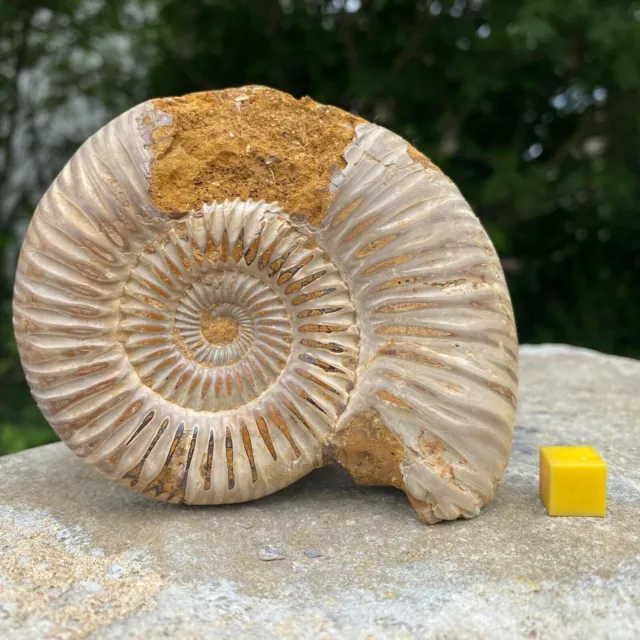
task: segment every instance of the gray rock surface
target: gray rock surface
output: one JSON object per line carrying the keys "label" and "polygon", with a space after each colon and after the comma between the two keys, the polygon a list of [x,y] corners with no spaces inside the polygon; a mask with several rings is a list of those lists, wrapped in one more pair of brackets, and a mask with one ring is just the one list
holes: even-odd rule
{"label": "gray rock surface", "polygon": [[[496,499],[477,519],[429,526],[420,522],[400,491],[357,487],[341,470],[325,467],[275,495],[251,503],[220,507],[185,507],[151,501],[105,480],[59,443],[0,459],[0,637],[5,638],[367,638],[638,638],[640,623],[640,363],[567,346],[522,347],[520,408],[513,457]],[[544,444],[593,444],[609,464],[609,506],[607,519],[548,517],[537,495],[538,447]],[[270,546],[281,549],[285,558],[274,563],[260,560],[260,550]],[[324,555],[309,558],[309,550],[320,551]]]}

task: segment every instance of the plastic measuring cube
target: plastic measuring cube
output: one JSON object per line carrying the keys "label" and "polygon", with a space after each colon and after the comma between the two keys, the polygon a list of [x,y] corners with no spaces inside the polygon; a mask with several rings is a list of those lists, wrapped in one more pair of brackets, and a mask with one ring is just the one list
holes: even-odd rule
{"label": "plastic measuring cube", "polygon": [[606,512],[607,470],[606,463],[591,446],[546,446],[540,448],[540,470],[539,481],[540,497],[550,516],[581,516],[604,517]]}

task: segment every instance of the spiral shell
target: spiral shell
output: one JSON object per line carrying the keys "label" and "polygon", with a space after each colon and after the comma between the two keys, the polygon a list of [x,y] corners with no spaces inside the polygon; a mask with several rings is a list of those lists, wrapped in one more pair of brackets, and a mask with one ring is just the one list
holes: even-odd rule
{"label": "spiral shell", "polygon": [[274,492],[324,464],[337,460],[362,484],[390,484],[404,490],[422,519],[428,522],[476,515],[490,499],[508,461],[515,417],[517,342],[510,300],[499,261],[481,225],[453,183],[398,135],[340,111],[259,86],[143,103],[118,117],[87,141],[58,176],[38,206],[23,244],[15,287],[14,324],[21,358],[34,398],[51,425],[72,450],[111,477],[153,498],[192,504],[216,504],[250,500]]}

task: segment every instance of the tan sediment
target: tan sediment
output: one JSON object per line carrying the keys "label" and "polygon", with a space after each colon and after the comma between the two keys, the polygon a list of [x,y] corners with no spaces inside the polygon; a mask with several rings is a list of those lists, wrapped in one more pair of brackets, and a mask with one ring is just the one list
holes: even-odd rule
{"label": "tan sediment", "polygon": [[400,439],[387,428],[378,410],[370,409],[354,415],[342,430],[334,436],[329,446],[328,455],[348,471],[358,484],[376,486],[392,486],[404,490],[404,482],[400,467],[404,454],[405,448]]}
{"label": "tan sediment", "polygon": [[[184,503],[186,499],[186,491],[187,475],[195,444],[195,434],[178,430],[175,435],[169,452],[167,461],[159,473],[145,486],[144,493],[155,498],[177,503]],[[170,460],[174,464],[169,464]]]}
{"label": "tan sediment", "polygon": [[221,346],[232,343],[237,337],[239,333],[239,323],[233,318],[225,315],[217,316],[212,314],[211,310],[201,313],[201,328],[203,337],[212,345]]}
{"label": "tan sediment", "polygon": [[[428,502],[418,500],[407,491],[401,466],[407,455],[407,450],[401,440],[388,428],[377,409],[368,409],[353,416],[342,429],[331,438],[325,451],[325,460],[336,462],[346,469],[358,484],[369,486],[393,486],[405,492],[418,517],[425,522],[433,524],[441,519],[434,514],[433,505]],[[447,447],[442,441],[436,438],[429,439],[423,438],[420,442],[420,456],[445,481],[455,484],[455,475],[453,467],[446,457]],[[381,391],[376,394],[380,399],[397,405],[402,408],[410,408],[404,401],[387,392]],[[460,464],[466,464],[466,460],[459,458]]]}
{"label": "tan sediment", "polygon": [[174,325],[172,328],[172,336],[173,342],[181,353],[184,355],[187,360],[194,361],[196,357],[194,352],[187,344],[177,327]]}
{"label": "tan sediment", "polygon": [[412,145],[408,145],[407,151],[409,156],[413,161],[417,162],[427,169],[431,169],[440,172],[438,173],[443,173],[441,169],[426,156],[419,151],[414,147]]}
{"label": "tan sediment", "polygon": [[191,210],[199,210],[204,203],[229,199],[277,201],[286,212],[308,217],[311,223],[317,225],[323,218],[331,199],[329,188],[332,166],[344,167],[343,150],[354,138],[356,124],[364,121],[338,108],[322,105],[306,97],[298,100],[288,94],[261,86],[249,86],[238,88],[192,94],[182,97],[153,100],[154,108],[171,115],[173,124],[156,128],[152,134],[154,162],[152,168],[151,194],[154,205],[169,216],[179,218]]}
{"label": "tan sediment", "polygon": [[432,467],[438,474],[443,479],[451,480],[455,478],[453,466],[447,461],[444,455],[446,448],[443,442],[437,438],[427,439],[422,438],[420,442],[420,450],[425,460],[430,460]]}
{"label": "tan sediment", "polygon": [[376,335],[400,335],[414,337],[445,337],[453,335],[452,332],[445,331],[428,327],[407,325],[387,325],[376,330]]}

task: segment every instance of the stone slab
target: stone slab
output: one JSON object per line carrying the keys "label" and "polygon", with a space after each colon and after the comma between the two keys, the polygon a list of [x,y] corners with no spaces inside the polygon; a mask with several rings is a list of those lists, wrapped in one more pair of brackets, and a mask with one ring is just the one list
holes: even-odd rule
{"label": "stone slab", "polygon": [[[58,443],[0,459],[0,637],[21,638],[447,638],[637,638],[640,630],[640,362],[554,344],[521,348],[521,395],[513,457],[496,499],[477,519],[429,526],[418,521],[403,493],[396,490],[358,487],[338,468],[324,468],[273,496],[249,504],[199,508],[158,503],[108,482]],[[538,447],[544,444],[592,444],[609,464],[609,506],[607,519],[548,517],[537,495]]]}

